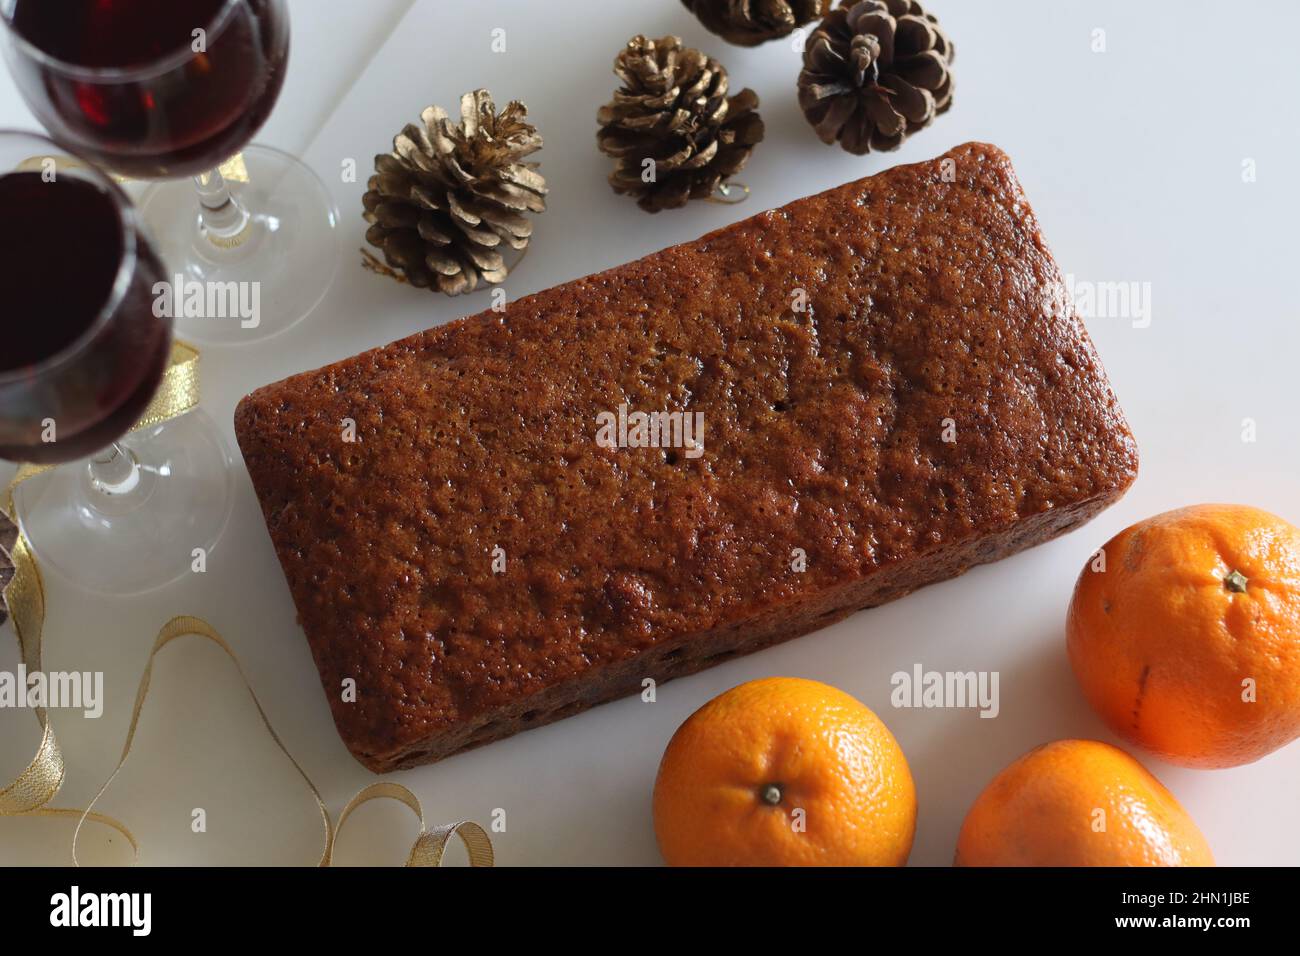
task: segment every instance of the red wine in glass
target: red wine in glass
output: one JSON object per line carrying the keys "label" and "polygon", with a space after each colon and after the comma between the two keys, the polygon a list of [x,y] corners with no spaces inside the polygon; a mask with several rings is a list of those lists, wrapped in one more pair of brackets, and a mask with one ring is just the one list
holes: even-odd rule
{"label": "red wine in glass", "polygon": [[282,0],[0,0],[15,37],[8,46],[10,65],[19,86],[37,116],[57,140],[115,172],[135,178],[176,178],[206,172],[239,151],[266,120],[282,88],[288,53],[288,24]]}
{"label": "red wine in glass", "polygon": [[152,230],[145,230],[142,212],[105,173],[81,157],[67,157],[52,140],[32,134],[0,130],[0,459],[57,466],[13,488],[14,513],[41,569],[81,589],[111,595],[140,594],[191,573],[195,547],[209,554],[221,536],[231,509],[231,456],[219,429],[197,408],[136,429],[164,380],[171,355],[173,272],[163,266]]}
{"label": "red wine in glass", "polygon": [[[117,174],[155,181],[137,200],[156,247],[173,274],[192,281],[258,289],[260,301],[274,304],[264,316],[178,315],[178,330],[185,338],[209,345],[247,344],[279,334],[309,314],[323,298],[337,270],[341,252],[339,216],[329,189],[311,169],[284,151],[248,143],[270,113],[283,85],[289,52],[288,0],[0,0],[0,49],[26,103],[59,144]],[[238,152],[242,161],[236,173],[221,167]]]}
{"label": "red wine in glass", "polygon": [[67,462],[98,453],[124,434],[140,418],[158,387],[170,356],[171,320],[155,315],[156,285],[166,280],[164,267],[136,225],[134,212],[117,190],[62,171],[50,182],[39,172],[13,172],[0,177],[0,303],[0,458],[43,465]]}

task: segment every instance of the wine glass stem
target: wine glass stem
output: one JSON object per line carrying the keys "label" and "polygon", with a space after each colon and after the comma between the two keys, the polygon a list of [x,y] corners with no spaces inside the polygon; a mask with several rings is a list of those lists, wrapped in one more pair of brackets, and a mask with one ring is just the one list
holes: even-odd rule
{"label": "wine glass stem", "polygon": [[239,245],[247,237],[250,218],[248,213],[231,192],[228,184],[219,169],[214,169],[206,173],[193,177],[200,203],[201,232],[208,241],[223,248],[229,248]]}
{"label": "wine glass stem", "polygon": [[136,488],[140,480],[140,463],[132,451],[118,442],[114,443],[92,459],[89,465],[91,484],[101,494],[112,496],[119,496],[127,494]]}

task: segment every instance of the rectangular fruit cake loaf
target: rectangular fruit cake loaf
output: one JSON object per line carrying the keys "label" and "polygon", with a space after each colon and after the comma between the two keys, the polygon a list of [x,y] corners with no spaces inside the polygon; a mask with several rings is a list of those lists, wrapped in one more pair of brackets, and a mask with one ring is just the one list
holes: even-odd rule
{"label": "rectangular fruit cake loaf", "polygon": [[[340,733],[358,761],[378,772],[429,762],[640,690],[644,679],[667,680],[782,641],[1048,539],[1085,521],[1122,495],[1137,473],[1136,447],[1083,326],[1064,300],[1061,278],[1006,156],[993,146],[969,143],[933,161],[891,169],[646,257],[257,390],[236,411],[237,436]],[[687,413],[655,435],[637,413]]]}

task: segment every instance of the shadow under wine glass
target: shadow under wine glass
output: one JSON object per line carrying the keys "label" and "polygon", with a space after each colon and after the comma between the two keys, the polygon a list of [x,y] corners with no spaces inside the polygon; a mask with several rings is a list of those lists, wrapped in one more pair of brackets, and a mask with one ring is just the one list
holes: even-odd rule
{"label": "shadow under wine glass", "polygon": [[150,408],[173,358],[172,321],[156,304],[169,279],[129,197],[97,168],[68,157],[53,142],[34,134],[0,131],[0,206],[7,219],[0,240],[0,459],[53,469],[20,482],[13,495],[19,523],[39,562],[88,591],[131,595],[165,585],[191,570],[198,548],[206,558],[226,527],[232,504],[232,459],[221,433],[205,414],[195,411],[131,432]]}
{"label": "shadow under wine glass", "polygon": [[175,297],[177,333],[204,344],[244,344],[261,341],[287,330],[313,310],[329,290],[339,262],[338,214],[323,183],[307,166],[281,150],[246,145],[268,117],[282,89],[289,54],[289,18],[284,0],[0,0],[5,55],[22,95],[55,140],[120,176],[157,181],[140,199],[140,208],[179,294]]}

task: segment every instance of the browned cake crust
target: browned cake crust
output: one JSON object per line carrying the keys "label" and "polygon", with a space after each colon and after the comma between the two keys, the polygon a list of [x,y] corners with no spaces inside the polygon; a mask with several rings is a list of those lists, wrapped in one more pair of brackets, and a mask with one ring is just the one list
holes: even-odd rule
{"label": "browned cake crust", "polygon": [[[1045,540],[1085,521],[1121,495],[1137,474],[1137,449],[1084,328],[1061,300],[1061,278],[1005,155],[993,146],[969,143],[934,161],[894,169],[760,215],[692,242],[532,296],[259,390],[239,404],[235,429],[342,738],[361,763],[378,772],[428,762],[639,690],[644,677],[664,681],[792,637]],[[597,416],[625,404],[632,411],[690,411],[704,414],[703,453],[598,445]],[[357,680],[356,703],[342,700],[344,678]],[[343,441],[343,420],[356,421],[356,442]],[[795,571],[796,548],[807,554],[806,571]]]}

